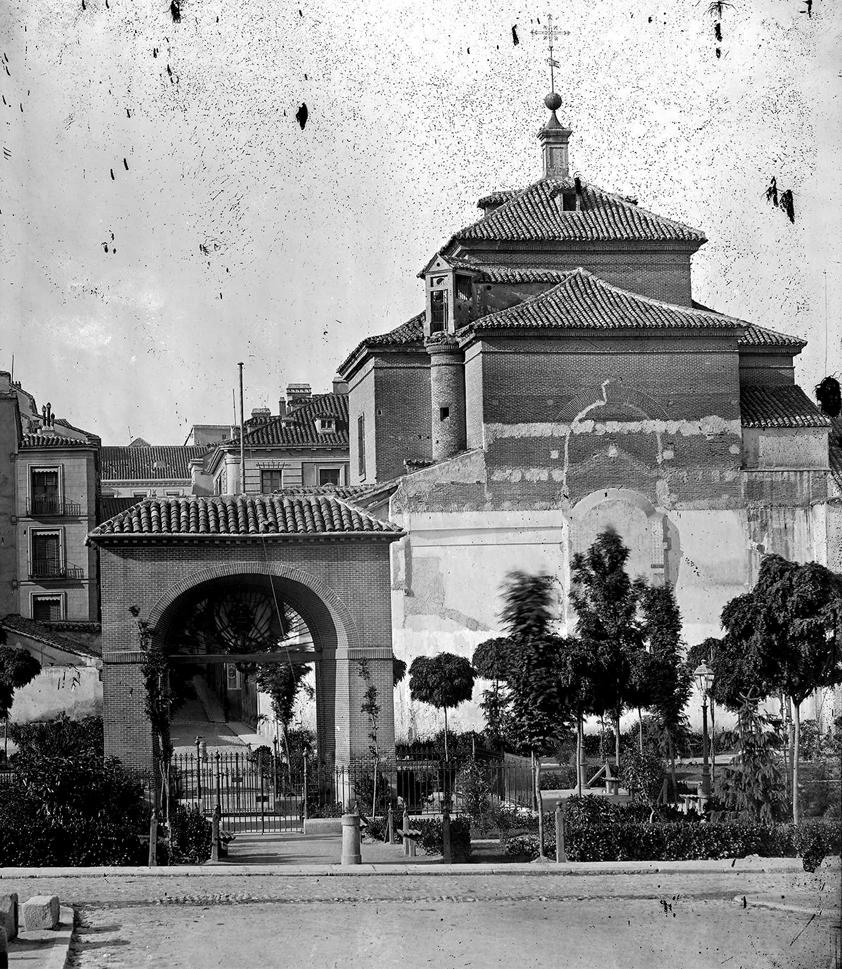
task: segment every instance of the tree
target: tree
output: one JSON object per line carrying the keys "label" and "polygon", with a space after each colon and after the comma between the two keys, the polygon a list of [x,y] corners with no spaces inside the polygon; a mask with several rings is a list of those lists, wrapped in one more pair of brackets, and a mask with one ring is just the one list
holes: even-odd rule
{"label": "tree", "polygon": [[449,759],[447,736],[447,711],[470,699],[472,695],[475,676],[474,669],[466,658],[448,652],[444,652],[431,657],[417,657],[410,666],[410,693],[413,699],[423,702],[443,711],[444,715],[445,743],[445,760]]}
{"label": "tree", "polygon": [[518,744],[531,752],[535,765],[535,796],[538,808],[539,840],[539,856],[544,857],[542,799],[540,782],[542,757],[556,748],[570,721],[570,671],[565,659],[568,642],[553,633],[552,626],[555,619],[555,578],[546,574],[530,575],[520,571],[509,573],[503,592],[504,606],[500,616],[508,634],[509,647],[499,643],[494,647],[490,647],[487,659],[504,671],[511,703],[511,728],[513,737]]}
{"label": "tree", "polygon": [[15,691],[27,685],[41,672],[41,665],[37,659],[24,649],[0,644],[0,717],[7,719],[12,705]]}
{"label": "tree", "polygon": [[405,678],[407,671],[407,663],[393,655],[392,657],[393,671],[393,687],[396,687]]}
{"label": "tree", "polygon": [[511,699],[506,684],[512,659],[511,655],[512,641],[505,636],[487,640],[477,646],[472,657],[472,664],[478,677],[491,681],[491,688],[483,691],[482,699],[480,705],[486,720],[486,737],[493,747],[502,747],[506,736],[510,713]]}
{"label": "tree", "polygon": [[668,584],[658,587],[638,586],[640,608],[642,615],[642,633],[649,650],[637,656],[636,687],[639,692],[639,707],[647,707],[653,713],[665,738],[673,792],[676,787],[675,764],[676,737],[684,722],[684,710],[691,694],[692,674],[681,660],[684,647],[681,635],[682,629],[681,616],[672,586]]}
{"label": "tree", "polygon": [[305,679],[309,669],[308,664],[288,662],[258,665],[256,675],[256,682],[259,690],[269,696],[273,714],[280,727],[287,759],[288,780],[291,785],[291,761],[288,738],[289,727],[292,721],[296,699],[305,687]]}
{"label": "tree", "polygon": [[842,576],[815,562],[799,565],[774,554],[764,557],[754,592],[759,631],[770,646],[769,657],[773,680],[792,701],[794,717],[792,798],[793,802],[793,823],[800,823],[799,784],[800,732],[800,708],[805,699],[817,690],[842,683]]}
{"label": "tree", "polygon": [[643,647],[641,629],[637,617],[640,585],[631,581],[625,569],[629,551],[615,530],[610,527],[599,534],[586,553],[578,553],[573,557],[571,600],[578,617],[578,635],[593,659],[592,676],[596,697],[601,697],[602,709],[611,713],[615,730],[615,764],[618,770],[620,762],[620,720],[624,707],[635,700],[633,669],[637,658]]}
{"label": "tree", "polygon": [[[730,601],[723,610],[722,621],[727,633],[711,657],[715,676],[714,696],[732,708],[755,712],[759,701],[782,691],[792,702],[794,723],[792,800],[794,824],[800,823],[799,789],[800,706],[816,690],[842,683],[842,577],[815,562],[799,565],[774,554],[763,558],[754,590]],[[741,739],[745,741],[745,729],[741,723]]]}
{"label": "tree", "polygon": [[[4,719],[4,731],[8,734],[8,717],[13,701],[15,691],[25,686],[33,680],[41,671],[41,666],[37,659],[23,649],[0,644],[0,717]],[[5,632],[0,628],[0,643],[5,645],[6,639]],[[5,759],[6,753],[5,745],[3,753]]]}

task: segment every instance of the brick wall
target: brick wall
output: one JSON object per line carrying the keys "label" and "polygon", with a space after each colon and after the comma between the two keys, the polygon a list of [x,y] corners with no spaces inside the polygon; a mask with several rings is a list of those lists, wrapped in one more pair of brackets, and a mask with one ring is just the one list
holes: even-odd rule
{"label": "brick wall", "polygon": [[128,608],[137,605],[141,619],[151,621],[164,641],[174,627],[179,601],[209,576],[229,584],[246,575],[265,577],[269,571],[281,577],[276,584],[280,594],[307,619],[317,648],[324,651],[317,664],[317,682],[334,691],[316,698],[323,753],[346,759],[366,752],[368,727],[359,707],[362,695],[355,661],[368,656],[383,708],[381,731],[386,748],[393,740],[391,694],[391,609],[389,543],[383,540],[359,541],[336,539],[308,542],[246,540],[224,544],[189,544],[184,542],[116,548],[104,546],[101,554],[103,614],[102,623],[104,708],[106,749],[132,767],[147,769],[151,763],[151,733],[143,711],[144,697],[137,625]]}
{"label": "brick wall", "polygon": [[[351,484],[370,483],[376,482],[376,443],[375,420],[376,413],[375,400],[375,359],[370,357],[349,382],[349,438],[350,460],[349,471]],[[364,469],[360,466],[360,453],[359,422],[361,417],[364,422]]]}
{"label": "brick wall", "polygon": [[[423,349],[415,352],[374,354],[366,364],[352,379],[349,386],[350,466],[352,483],[383,481],[405,473],[404,461],[408,459],[427,460],[431,459],[431,411],[429,358]],[[366,476],[363,480],[359,477],[357,423],[360,414],[365,415]]]}
{"label": "brick wall", "polygon": [[645,248],[641,246],[630,248],[619,245],[612,248],[602,247],[574,246],[569,243],[546,244],[542,246],[530,243],[528,249],[494,247],[492,252],[483,252],[481,245],[471,243],[471,253],[481,260],[499,265],[548,268],[567,270],[582,267],[612,285],[653,298],[680,305],[691,305],[691,269],[689,252],[681,248],[669,249]]}
{"label": "brick wall", "polygon": [[[639,419],[662,416],[671,420],[690,420],[714,414],[726,419],[739,418],[739,362],[735,335],[722,338],[662,336],[603,337],[592,334],[518,340],[487,337],[482,340],[485,424],[564,421],[572,419],[584,406],[601,398],[601,384],[610,379],[612,391],[622,391],[630,401],[636,396],[640,410]],[[610,406],[593,415],[594,419],[610,419]]]}

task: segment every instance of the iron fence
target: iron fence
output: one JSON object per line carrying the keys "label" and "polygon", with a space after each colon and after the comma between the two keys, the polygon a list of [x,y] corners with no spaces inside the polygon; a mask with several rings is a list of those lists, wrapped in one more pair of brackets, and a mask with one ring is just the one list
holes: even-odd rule
{"label": "iron fence", "polygon": [[173,756],[170,777],[171,801],[197,807],[209,816],[218,803],[227,829],[238,831],[300,831],[306,818],[335,817],[356,806],[364,814],[384,815],[389,807],[402,812],[404,808],[413,816],[440,815],[447,804],[453,813],[475,813],[479,805],[503,803],[531,808],[533,800],[530,768],[500,760],[460,762],[412,758],[359,761],[346,765],[323,764],[301,756],[291,763],[264,747],[256,751],[218,751],[199,756],[187,752]]}

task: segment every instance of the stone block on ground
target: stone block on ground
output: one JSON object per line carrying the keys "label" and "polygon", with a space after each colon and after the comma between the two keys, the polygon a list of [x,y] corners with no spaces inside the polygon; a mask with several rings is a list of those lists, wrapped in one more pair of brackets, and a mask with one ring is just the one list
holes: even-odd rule
{"label": "stone block on ground", "polygon": [[33,897],[20,906],[22,928],[27,932],[37,930],[55,929],[59,924],[60,916],[60,908],[58,896],[54,895],[48,896],[44,895]]}
{"label": "stone block on ground", "polygon": [[17,937],[18,931],[18,897],[17,893],[8,893],[4,894],[0,894],[0,928],[5,929],[7,940],[11,941]]}

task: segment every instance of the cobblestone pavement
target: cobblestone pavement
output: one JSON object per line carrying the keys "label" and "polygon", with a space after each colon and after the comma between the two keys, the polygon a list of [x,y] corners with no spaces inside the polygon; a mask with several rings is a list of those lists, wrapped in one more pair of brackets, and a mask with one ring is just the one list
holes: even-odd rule
{"label": "cobblestone pavement", "polygon": [[[550,875],[327,876],[235,875],[221,872],[206,876],[51,878],[2,880],[3,889],[28,895],[54,892],[77,907],[81,920],[69,964],[77,969],[142,966],[187,969],[206,967],[316,968],[356,964],[360,957],[375,958],[381,967],[479,967],[485,969],[540,966],[692,969],[696,967],[823,969],[830,966],[833,925],[820,910],[838,904],[838,872],[806,874],[764,872],[564,876]],[[796,904],[800,913],[756,907],[753,900],[765,899],[778,904]],[[753,899],[745,908],[734,896]]]}

